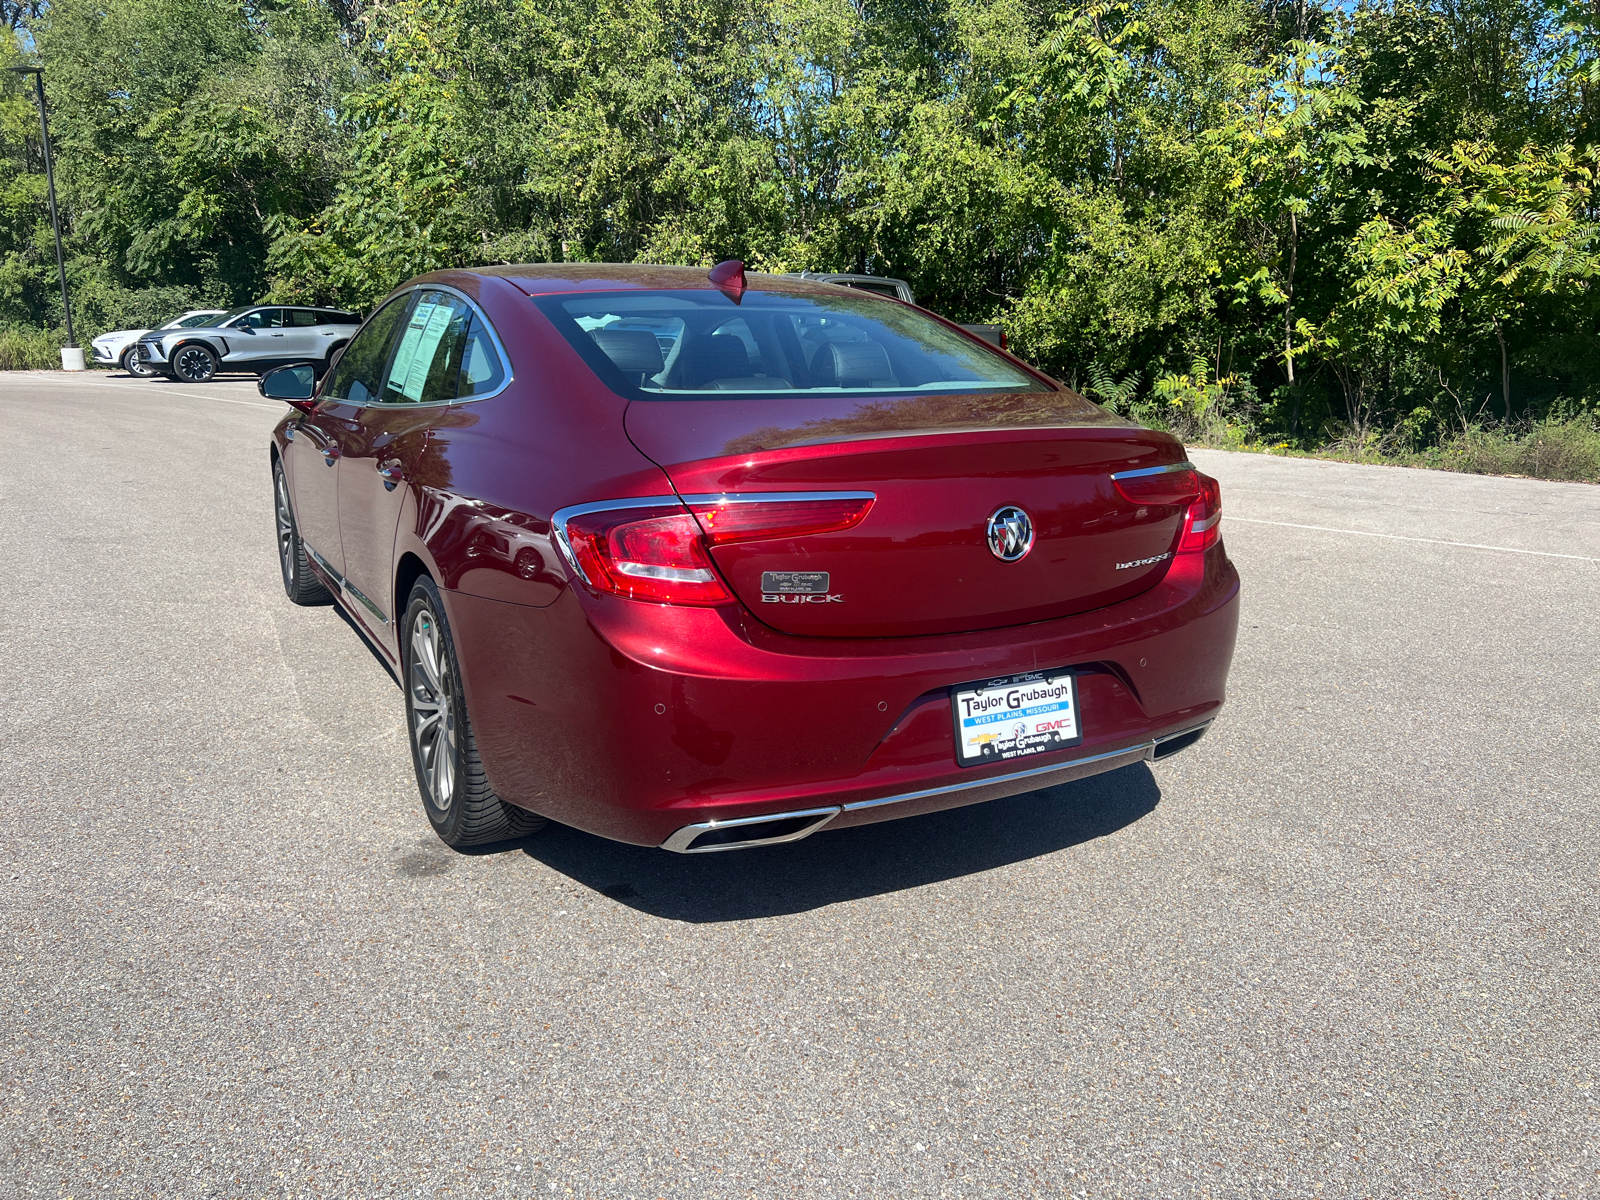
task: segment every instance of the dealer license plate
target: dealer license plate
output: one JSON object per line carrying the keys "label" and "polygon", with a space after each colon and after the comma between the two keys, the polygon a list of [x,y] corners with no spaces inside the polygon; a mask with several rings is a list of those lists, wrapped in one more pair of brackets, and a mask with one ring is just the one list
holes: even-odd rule
{"label": "dealer license plate", "polygon": [[1082,741],[1075,676],[1067,671],[1025,674],[955,689],[952,700],[958,764],[968,766],[1004,761],[1064,748]]}

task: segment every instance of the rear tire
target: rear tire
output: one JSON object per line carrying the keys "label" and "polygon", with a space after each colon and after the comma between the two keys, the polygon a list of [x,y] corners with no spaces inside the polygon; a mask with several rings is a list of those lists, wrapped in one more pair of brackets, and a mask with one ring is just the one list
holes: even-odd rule
{"label": "rear tire", "polygon": [[303,606],[318,606],[332,603],[332,595],[311,570],[303,542],[299,538],[282,461],[275,461],[274,466],[275,515],[280,566],[286,595],[293,603]]}
{"label": "rear tire", "polygon": [[217,357],[208,347],[197,343],[181,346],[174,354],[171,361],[173,373],[179,381],[194,383],[207,383],[217,372],[219,364]]}
{"label": "rear tire", "polygon": [[408,738],[425,812],[438,837],[450,846],[461,848],[528,836],[546,825],[545,818],[500,800],[489,787],[467,714],[457,654],[434,580],[423,575],[412,589],[402,622],[402,679],[405,692]]}

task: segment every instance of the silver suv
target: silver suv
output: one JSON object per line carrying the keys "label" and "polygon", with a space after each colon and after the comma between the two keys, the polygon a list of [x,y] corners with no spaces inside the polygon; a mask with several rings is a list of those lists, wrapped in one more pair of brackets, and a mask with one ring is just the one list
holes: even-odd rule
{"label": "silver suv", "polygon": [[[915,298],[909,283],[901,279],[853,273],[801,271],[786,273],[791,277],[836,284],[896,299],[906,304],[915,304]],[[1008,341],[1002,326],[998,324],[962,324],[961,328],[1004,351],[1009,352]]]}
{"label": "silver suv", "polygon": [[319,373],[326,370],[336,352],[347,343],[362,320],[355,314],[333,309],[276,305],[247,305],[220,314],[203,327],[153,331],[140,338],[135,351],[140,364],[171,379],[186,382],[206,382],[220,371],[261,374],[280,365],[309,362],[317,363]]}

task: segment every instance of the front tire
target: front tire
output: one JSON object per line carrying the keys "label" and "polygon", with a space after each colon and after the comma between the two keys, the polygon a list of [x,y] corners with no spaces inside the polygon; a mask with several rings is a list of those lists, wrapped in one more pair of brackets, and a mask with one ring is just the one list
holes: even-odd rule
{"label": "front tire", "polygon": [[408,738],[424,809],[438,837],[450,846],[460,848],[522,837],[536,832],[547,823],[544,818],[501,800],[489,787],[467,714],[458,659],[439,593],[432,579],[424,575],[414,586],[403,617],[402,676],[405,688]]}
{"label": "front tire", "polygon": [[196,343],[182,346],[175,353],[171,363],[174,376],[180,381],[192,383],[206,383],[216,374],[219,364],[217,357],[207,346]]}
{"label": "front tire", "polygon": [[303,542],[299,538],[282,461],[276,461],[274,465],[275,514],[277,541],[283,583],[287,597],[298,606],[314,606],[330,604],[333,596],[311,570]]}
{"label": "front tire", "polygon": [[120,364],[125,372],[137,378],[145,379],[154,377],[157,373],[152,367],[138,360],[136,353],[136,347],[130,347],[122,356]]}

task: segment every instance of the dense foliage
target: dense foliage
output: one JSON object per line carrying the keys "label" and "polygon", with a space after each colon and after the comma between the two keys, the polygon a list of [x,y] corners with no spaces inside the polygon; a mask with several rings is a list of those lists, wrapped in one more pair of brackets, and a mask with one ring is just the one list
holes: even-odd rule
{"label": "dense foliage", "polygon": [[[852,269],[906,277],[929,306],[966,321],[1001,320],[1019,351],[1105,402],[1199,433],[1418,449],[1483,423],[1590,417],[1600,410],[1594,277],[1600,266],[1593,143],[1600,86],[1596,8],[1560,0],[1132,0],[1061,6],[1038,0],[54,0],[4,9],[15,30],[0,56],[45,64],[80,321],[89,329],[148,322],[186,304],[277,297],[366,306],[407,276],[444,265],[590,259],[706,263],[737,256],[767,270]],[[60,322],[33,109],[14,82],[0,101],[0,326],[16,331]]]}

